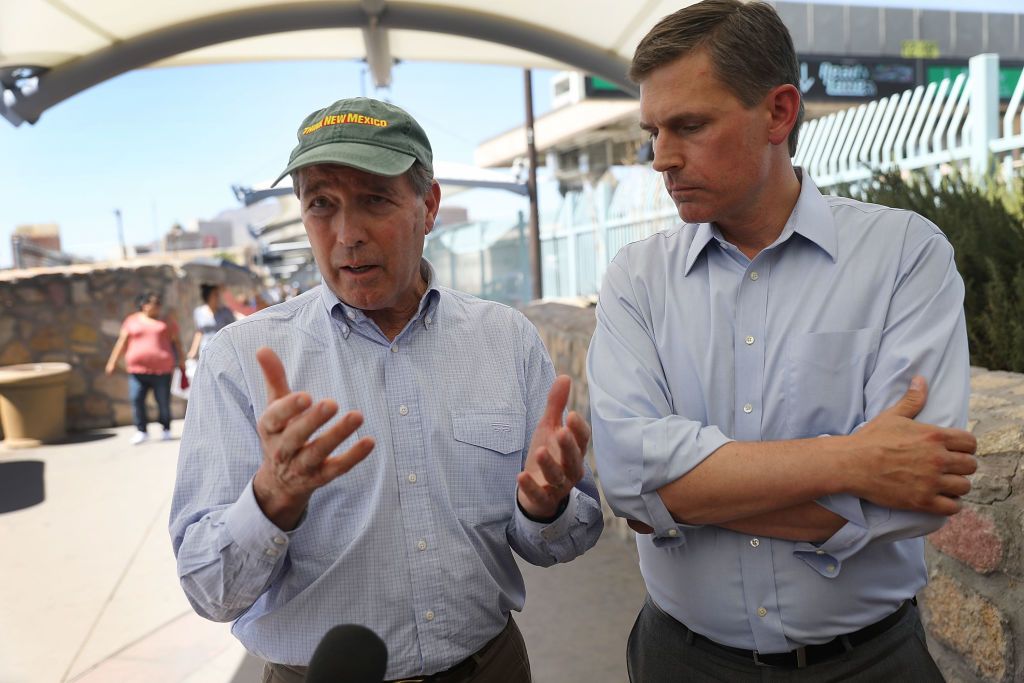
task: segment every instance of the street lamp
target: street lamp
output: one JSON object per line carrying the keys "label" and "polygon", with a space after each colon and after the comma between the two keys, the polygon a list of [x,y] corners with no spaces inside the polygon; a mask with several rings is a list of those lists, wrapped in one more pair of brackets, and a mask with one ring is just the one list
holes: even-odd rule
{"label": "street lamp", "polygon": [[114,214],[116,218],[117,222],[118,238],[121,249],[122,260],[127,260],[127,251],[124,237],[123,228],[122,214],[120,209],[114,209]]}

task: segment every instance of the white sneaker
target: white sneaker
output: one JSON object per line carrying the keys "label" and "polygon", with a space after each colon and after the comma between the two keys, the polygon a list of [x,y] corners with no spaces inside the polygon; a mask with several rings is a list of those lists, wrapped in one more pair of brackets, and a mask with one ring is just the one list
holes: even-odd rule
{"label": "white sneaker", "polygon": [[172,440],[172,436],[171,432],[168,428],[167,430],[163,430],[161,438],[162,441],[167,441]]}
{"label": "white sneaker", "polygon": [[148,440],[149,437],[147,432],[137,431],[131,439],[131,445],[138,445]]}

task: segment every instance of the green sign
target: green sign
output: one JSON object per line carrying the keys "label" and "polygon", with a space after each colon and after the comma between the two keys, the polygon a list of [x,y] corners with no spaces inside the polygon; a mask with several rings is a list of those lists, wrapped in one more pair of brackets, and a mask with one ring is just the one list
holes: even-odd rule
{"label": "green sign", "polygon": [[[1000,98],[1008,100],[1012,94],[1022,73],[1022,69],[1019,65],[1014,67],[1002,66],[999,69],[999,90]],[[959,74],[968,72],[968,66],[944,65],[927,65],[926,70],[926,84],[937,82],[947,78],[951,80],[955,79]]]}
{"label": "green sign", "polygon": [[632,96],[624,91],[617,85],[605,79],[595,76],[587,75],[584,83],[585,93],[586,97],[605,98],[631,98]]}

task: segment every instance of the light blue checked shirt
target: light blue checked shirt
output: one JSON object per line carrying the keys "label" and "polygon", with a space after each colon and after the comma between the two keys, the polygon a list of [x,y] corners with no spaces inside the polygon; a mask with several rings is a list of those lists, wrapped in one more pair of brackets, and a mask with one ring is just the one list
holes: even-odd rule
{"label": "light blue checked shirt", "polygon": [[[566,510],[549,526],[529,521],[516,505],[516,479],[555,375],[535,328],[516,310],[437,286],[431,268],[423,261],[430,285],[416,316],[391,343],[362,312],[344,305],[324,285],[221,330],[203,353],[190,396],[169,525],[182,585],[197,613],[217,621],[235,620],[232,631],[253,654],[278,663],[306,666],[320,638],[335,624],[364,624],[383,638],[389,650],[387,679],[442,671],[468,657],[501,631],[511,611],[524,607],[524,583],[511,551],[541,567],[573,559],[595,544],[603,526],[595,484],[589,471],[571,495]],[[283,361],[290,387],[337,400],[343,411],[359,409],[366,423],[340,449],[369,434],[378,445],[365,461],[312,495],[304,520],[291,532],[283,532],[265,518],[255,500],[250,481],[263,458],[255,425],[268,400],[264,381],[254,355],[259,346],[269,346]]]}
{"label": "light blue checked shirt", "polygon": [[689,224],[664,231],[620,251],[607,271],[597,311],[598,320],[588,359],[595,452],[604,491],[614,511],[654,527],[654,535],[638,535],[641,568],[650,595],[662,609],[697,632],[723,644],[771,654],[857,630],[888,615],[927,583],[922,536],[942,526],[942,517],[882,508],[845,494],[817,501],[849,522],[820,546],[769,538],[756,538],[713,526],[675,524],[656,490],[684,475],[729,440],[767,441],[849,434],[901,398],[915,373],[929,380],[928,401],[919,421],[963,428],[967,417],[969,369],[962,285],[948,240],[934,225],[913,213],[822,195],[805,175],[797,204],[777,241],[750,261],[711,224]]}

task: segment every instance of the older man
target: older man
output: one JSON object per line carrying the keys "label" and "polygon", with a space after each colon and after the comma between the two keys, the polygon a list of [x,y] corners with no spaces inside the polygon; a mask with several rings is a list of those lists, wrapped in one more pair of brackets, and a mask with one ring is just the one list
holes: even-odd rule
{"label": "older man", "polygon": [[629,668],[632,681],[938,681],[942,678],[928,654],[913,597],[927,581],[922,538],[959,509],[958,497],[969,491],[975,441],[966,431],[969,374],[962,285],[949,243],[937,227],[913,213],[822,195],[805,172],[791,165],[802,113],[798,63],[788,31],[770,4],[706,0],[665,17],[639,42],[630,74],[641,86],[640,123],[652,138],[655,170],[661,173],[684,224],[624,248],[607,269],[588,363],[596,455],[606,495],[613,508],[639,530],[640,563],[650,597],[629,640]]}
{"label": "older man", "polygon": [[[263,681],[300,681],[319,638],[336,623],[360,623],[382,636],[389,651],[386,678],[414,681],[530,681],[529,665],[523,641],[509,613],[524,606],[524,584],[510,551],[542,567],[574,558],[595,544],[602,527],[597,491],[581,457],[589,438],[589,425],[574,412],[563,422],[570,381],[556,377],[536,330],[516,310],[443,288],[422,255],[425,236],[433,227],[440,199],[427,136],[414,119],[398,107],[368,98],[342,100],[307,117],[298,130],[298,143],[282,176],[291,175],[323,285],[226,328],[203,352],[184,429],[170,528],[182,586],[199,615],[233,623],[233,632],[250,651],[267,660]],[[349,412],[331,424],[340,406]]]}

